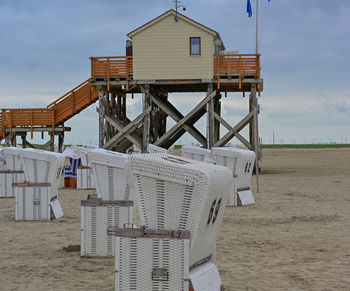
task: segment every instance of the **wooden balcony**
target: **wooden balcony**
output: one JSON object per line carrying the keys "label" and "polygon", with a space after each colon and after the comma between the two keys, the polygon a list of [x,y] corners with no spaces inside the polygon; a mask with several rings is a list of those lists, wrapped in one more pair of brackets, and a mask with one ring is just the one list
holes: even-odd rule
{"label": "wooden balcony", "polygon": [[133,76],[133,69],[132,56],[116,56],[112,57],[91,57],[91,78],[106,78],[108,91],[110,88],[110,78],[121,79],[125,79],[126,83],[126,89],[128,89],[129,81],[129,77]]}
{"label": "wooden balcony", "polygon": [[242,86],[242,79],[246,77],[260,79],[260,54],[214,54],[214,75],[217,80],[218,89],[220,89],[220,79],[227,78],[238,77],[239,81],[239,90]]}

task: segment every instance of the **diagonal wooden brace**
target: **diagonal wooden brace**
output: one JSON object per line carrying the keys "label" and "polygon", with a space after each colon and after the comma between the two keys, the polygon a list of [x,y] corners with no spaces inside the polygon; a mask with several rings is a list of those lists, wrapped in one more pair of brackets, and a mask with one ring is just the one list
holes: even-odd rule
{"label": "diagonal wooden brace", "polygon": [[103,148],[108,148],[114,144],[117,144],[123,139],[127,136],[130,136],[131,132],[135,130],[142,122],[144,117],[152,110],[151,106],[149,106],[146,111],[142,113],[138,116],[130,123],[118,132],[118,134],[113,137],[107,142],[103,145]]}
{"label": "diagonal wooden brace", "polygon": [[[234,136],[242,142],[248,149],[253,150],[253,146],[240,134],[237,131],[236,133],[235,131]],[[230,131],[232,130],[232,127],[220,116],[216,113],[214,111],[214,116],[216,120],[217,120],[226,128]]]}
{"label": "diagonal wooden brace", "polygon": [[[150,97],[152,102],[158,106],[161,109],[169,116],[175,120],[177,122],[178,122],[185,117],[168,101],[163,101],[158,99],[151,94],[148,93]],[[182,134],[186,132],[187,131],[190,134],[201,144],[206,147],[206,139],[192,124],[188,124],[189,122],[185,124],[184,123],[183,127],[186,131],[184,132]],[[144,93],[147,91],[143,88],[140,89]]]}
{"label": "diagonal wooden brace", "polygon": [[214,147],[220,147],[225,145],[229,140],[233,138],[233,136],[237,136],[237,133],[241,130],[247,125],[254,115],[254,111],[252,111],[246,115],[242,120],[229,130],[229,132],[224,135],[221,139],[214,144]]}
{"label": "diagonal wooden brace", "polygon": [[207,96],[194,108],[185,116],[180,120],[166,133],[162,136],[154,143],[155,145],[159,146],[166,141],[172,137],[177,132],[182,128],[183,128],[186,123],[195,117],[195,115],[199,112],[205,107],[208,102],[216,96],[216,90]]}
{"label": "diagonal wooden brace", "polygon": [[[121,131],[125,126],[119,121],[115,118],[105,113],[105,116],[104,116],[107,122],[108,122],[119,131]],[[141,138],[134,134],[130,133],[125,136],[130,142],[134,144],[138,147],[140,148],[142,143],[142,142]],[[129,124],[132,122],[130,121],[127,123]]]}

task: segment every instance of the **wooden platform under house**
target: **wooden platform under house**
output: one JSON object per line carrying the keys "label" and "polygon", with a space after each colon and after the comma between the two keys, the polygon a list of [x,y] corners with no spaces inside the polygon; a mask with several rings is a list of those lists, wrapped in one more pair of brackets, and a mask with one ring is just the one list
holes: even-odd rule
{"label": "wooden platform under house", "polygon": [[[81,84],[43,109],[2,109],[0,113],[0,138],[7,139],[8,143],[16,144],[16,136],[22,136],[23,145],[31,145],[26,139],[27,133],[48,131],[50,138],[48,144],[54,145],[54,135],[59,135],[59,147],[62,148],[64,132],[71,129],[64,126],[64,122],[93,103],[98,102],[99,128],[99,147],[124,152],[134,145],[145,152],[149,143],[168,149],[182,136],[187,132],[201,145],[208,148],[220,146],[224,146],[235,137],[248,148],[259,154],[258,116],[259,112],[258,98],[263,89],[263,81],[260,74],[260,54],[240,54],[236,51],[226,49],[219,33],[173,10],[170,10],[129,33],[126,48],[126,56],[91,57],[91,77]],[[249,94],[249,111],[237,124],[230,124],[221,115],[221,97],[228,92],[240,92]],[[169,100],[167,95],[177,92],[203,92],[203,99],[184,116]],[[143,107],[142,113],[132,120],[128,116],[128,107],[125,98],[132,98],[135,93],[142,93]],[[207,133],[203,134],[193,125],[204,116],[207,118]],[[243,137],[239,132],[248,125],[250,138]],[[169,128],[166,121],[170,118],[175,121],[175,125]],[[220,135],[220,124],[228,130],[225,134]]]}

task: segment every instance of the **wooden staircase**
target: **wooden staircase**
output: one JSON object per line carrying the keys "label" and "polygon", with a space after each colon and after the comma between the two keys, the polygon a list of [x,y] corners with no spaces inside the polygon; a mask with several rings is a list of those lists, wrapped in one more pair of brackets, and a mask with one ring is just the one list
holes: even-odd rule
{"label": "wooden staircase", "polygon": [[31,129],[31,134],[33,137],[33,127],[46,127],[53,128],[58,125],[62,125],[66,121],[80,112],[98,100],[98,91],[95,87],[90,85],[90,78],[50,104],[45,108],[4,109],[1,109],[0,116],[0,140],[6,138],[7,134],[11,136],[12,128],[17,127],[25,127]]}

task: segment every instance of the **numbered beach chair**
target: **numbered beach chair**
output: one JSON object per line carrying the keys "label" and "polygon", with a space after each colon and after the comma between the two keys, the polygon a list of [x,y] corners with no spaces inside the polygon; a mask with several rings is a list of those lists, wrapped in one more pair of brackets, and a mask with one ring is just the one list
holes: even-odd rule
{"label": "numbered beach chair", "polygon": [[232,174],[227,168],[166,154],[147,154],[130,156],[130,162],[135,188],[135,198],[138,204],[142,229],[129,229],[109,228],[109,234],[114,235],[116,239],[115,280],[115,290],[189,290],[190,285],[195,290],[220,290],[221,282],[217,269],[213,261],[215,250],[216,240],[229,194],[232,187]]}
{"label": "numbered beach chair", "polygon": [[213,147],[212,150],[217,164],[229,168],[233,175],[234,181],[233,189],[229,196],[228,206],[240,206],[254,204],[255,200],[253,194],[251,190],[251,179],[254,166],[255,158],[255,154],[253,151],[236,148],[228,147]]}

